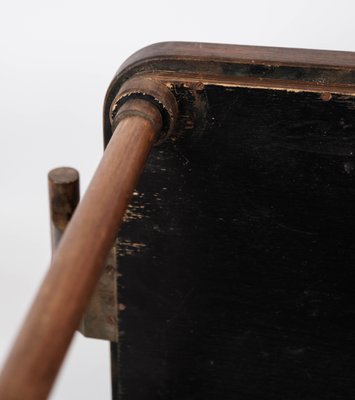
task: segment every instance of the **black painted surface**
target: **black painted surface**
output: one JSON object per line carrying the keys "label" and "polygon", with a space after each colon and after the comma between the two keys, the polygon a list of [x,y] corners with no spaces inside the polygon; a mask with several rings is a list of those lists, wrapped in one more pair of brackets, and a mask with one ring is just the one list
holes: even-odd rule
{"label": "black painted surface", "polygon": [[355,281],[354,200],[355,104],[353,98],[336,95],[329,101],[323,101],[319,94],[291,93],[280,91],[217,87],[208,86],[205,93],[208,115],[205,132],[193,131],[174,143],[168,143],[154,150],[131,206],[121,233],[119,268],[120,301],[125,307],[119,318],[121,333],[118,355],[119,398],[123,400],[178,399],[182,400],[213,399],[278,399],[282,400],[353,399],[355,395],[355,304],[354,293]]}

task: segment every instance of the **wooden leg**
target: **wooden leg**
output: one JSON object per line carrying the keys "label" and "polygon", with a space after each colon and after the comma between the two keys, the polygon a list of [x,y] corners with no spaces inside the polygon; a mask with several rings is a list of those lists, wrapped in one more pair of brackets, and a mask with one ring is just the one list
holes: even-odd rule
{"label": "wooden leg", "polygon": [[85,195],[68,226],[52,259],[51,265],[0,376],[0,399],[5,400],[39,400],[47,398],[52,385],[75,331],[79,325],[82,315],[98,280],[107,255],[119,228],[132,193],[151,149],[160,131],[162,124],[160,111],[148,101],[135,99],[127,101],[122,107],[122,115],[109,144]]}

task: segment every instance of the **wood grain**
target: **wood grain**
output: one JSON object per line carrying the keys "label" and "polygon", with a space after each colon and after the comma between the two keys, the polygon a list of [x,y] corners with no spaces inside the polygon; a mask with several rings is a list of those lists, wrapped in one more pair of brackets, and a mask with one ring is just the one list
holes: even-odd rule
{"label": "wood grain", "polygon": [[145,47],[139,50],[129,57],[126,62],[122,64],[120,71],[131,67],[136,63],[146,59],[152,60],[165,58],[191,60],[206,59],[216,62],[222,62],[231,61],[235,63],[239,63],[246,62],[256,64],[288,65],[311,66],[318,68],[331,67],[336,67],[344,69],[355,68],[355,55],[353,52],[309,49],[261,46],[192,42],[160,42]]}

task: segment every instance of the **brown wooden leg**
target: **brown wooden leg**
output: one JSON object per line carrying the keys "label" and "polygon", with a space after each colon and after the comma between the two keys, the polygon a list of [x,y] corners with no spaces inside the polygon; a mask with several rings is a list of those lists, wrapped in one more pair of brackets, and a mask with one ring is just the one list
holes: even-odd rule
{"label": "brown wooden leg", "polygon": [[118,123],[112,138],[84,197],[66,230],[52,259],[51,265],[6,363],[0,378],[0,398],[4,400],[41,400],[47,397],[74,333],[78,326],[83,313],[98,280],[107,255],[122,221],[125,210],[152,146],[162,126],[160,111],[149,102],[144,100],[130,100],[122,106],[123,116]]}

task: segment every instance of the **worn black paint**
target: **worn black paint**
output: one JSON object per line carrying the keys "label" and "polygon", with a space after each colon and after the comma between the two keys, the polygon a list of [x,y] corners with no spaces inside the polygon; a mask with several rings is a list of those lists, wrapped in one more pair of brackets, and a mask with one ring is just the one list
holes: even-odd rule
{"label": "worn black paint", "polygon": [[117,356],[119,388],[118,398],[123,400],[274,399],[286,400],[353,399],[355,395],[355,309],[354,288],[355,278],[354,203],[355,101],[350,97],[334,95],[330,101],[323,101],[318,94],[208,86],[203,94],[208,112],[204,131],[192,130],[178,140],[154,149],[120,235],[121,241],[119,267],[120,302],[126,307],[119,317],[121,333]]}

